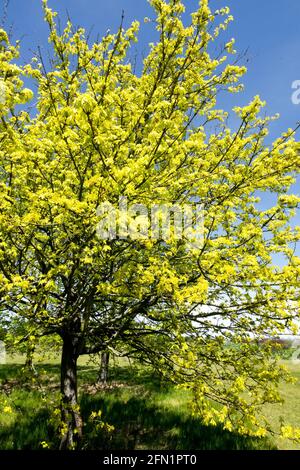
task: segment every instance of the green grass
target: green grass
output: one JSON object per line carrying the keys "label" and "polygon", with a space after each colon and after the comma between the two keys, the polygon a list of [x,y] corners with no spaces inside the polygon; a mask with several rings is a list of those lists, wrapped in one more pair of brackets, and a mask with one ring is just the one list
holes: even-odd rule
{"label": "green grass", "polygon": [[[257,439],[243,437],[216,427],[205,426],[197,419],[190,416],[188,392],[161,383],[150,370],[119,361],[111,365],[111,386],[105,390],[93,386],[97,376],[97,366],[86,357],[79,360],[79,393],[82,412],[85,423],[83,449],[168,449],[172,450],[223,449],[281,449],[300,448],[287,440]],[[51,410],[57,405],[59,397],[59,364],[55,358],[37,365],[38,377],[34,383],[27,379],[22,371],[23,358],[15,356],[8,359],[7,365],[0,365],[0,403],[6,402],[12,407],[13,413],[3,413],[0,417],[0,449],[41,449],[41,442],[45,441],[53,448],[57,448],[58,440]],[[289,365],[299,382],[295,385],[284,385],[282,391],[285,401],[284,405],[266,406],[266,412],[274,428],[278,428],[281,415],[291,424],[300,426],[300,367]],[[101,422],[97,428],[89,418],[92,412],[102,410]],[[115,430],[108,432],[103,423],[113,426]]]}
{"label": "green grass", "polygon": [[[283,405],[265,405],[265,412],[268,417],[273,429],[279,432],[280,426],[280,418],[283,417],[286,422],[296,427],[300,427],[300,364],[294,364],[290,361],[283,361],[281,362],[289,368],[293,375],[297,380],[297,384],[285,384],[281,386],[281,394],[284,400]],[[280,438],[274,440],[276,445],[279,449],[291,450],[290,449],[300,450],[300,445],[295,444],[289,440]]]}

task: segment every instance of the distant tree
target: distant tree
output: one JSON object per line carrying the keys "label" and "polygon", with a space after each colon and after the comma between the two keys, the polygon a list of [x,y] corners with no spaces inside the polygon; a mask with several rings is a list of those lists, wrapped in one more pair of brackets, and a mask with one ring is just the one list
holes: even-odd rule
{"label": "distant tree", "polygon": [[49,336],[45,335],[44,329],[39,329],[24,316],[11,315],[1,319],[3,326],[0,330],[3,333],[1,338],[5,344],[7,352],[10,356],[20,355],[24,357],[24,366],[22,366],[26,379],[27,373],[37,375],[37,372],[34,365],[35,361],[45,360],[47,358],[54,357],[60,354],[61,350],[61,342],[58,335],[53,335]]}
{"label": "distant tree", "polygon": [[101,354],[100,365],[98,379],[98,383],[105,385],[107,384],[109,375],[109,365],[110,355],[109,351],[103,351]]}
{"label": "distant tree", "polygon": [[[257,95],[247,106],[233,108],[237,123],[232,130],[228,127],[228,114],[216,106],[219,91],[234,93],[240,90],[239,80],[246,70],[232,59],[234,41],[229,41],[221,52],[213,54],[213,43],[232,19],[227,7],[211,13],[207,0],[202,0],[189,25],[184,25],[182,18],[184,7],[180,0],[151,0],[158,37],[157,42],[151,45],[140,72],[136,72],[129,60],[130,45],[136,40],[139,25],[135,21],[127,31],[121,25],[117,34],[108,34],[100,41],[90,45],[83,29],[74,30],[70,21],[62,33],[58,32],[54,14],[44,1],[45,17],[49,26],[53,57],[50,66],[39,56],[37,62],[22,68],[13,63],[17,52],[9,43],[5,32],[1,31],[0,77],[7,93],[0,106],[0,186],[0,292],[3,317],[18,315],[47,335],[58,334],[62,340],[61,381],[63,434],[60,449],[74,448],[82,435],[82,421],[77,398],[77,360],[79,355],[103,351],[121,344],[132,354],[152,363],[169,379],[192,390],[195,397],[195,410],[207,425],[221,424],[229,430],[263,436],[269,428],[260,412],[262,403],[280,401],[277,385],[287,374],[275,362],[268,348],[261,349],[253,339],[275,335],[287,329],[294,330],[298,312],[289,308],[289,300],[299,301],[300,260],[294,255],[293,244],[299,240],[299,230],[291,227],[290,220],[299,204],[300,198],[288,192],[300,169],[300,156],[291,129],[270,145],[265,143],[270,118],[261,116],[263,103]],[[146,215],[129,214],[125,221],[116,210],[119,225],[129,224],[134,235],[122,238],[100,237],[97,228],[104,219],[99,207],[102,202],[118,207],[120,196],[149,208],[161,204],[180,207],[196,201],[204,206],[204,230],[202,244],[191,243],[192,230],[180,237],[171,229],[167,237],[139,236],[138,225],[145,221]],[[33,94],[22,87],[21,74],[33,78],[38,86],[35,117],[17,106],[31,98]],[[273,193],[275,203],[266,210],[259,205],[258,193]],[[283,253],[286,262],[283,268],[273,266],[272,255]]]}

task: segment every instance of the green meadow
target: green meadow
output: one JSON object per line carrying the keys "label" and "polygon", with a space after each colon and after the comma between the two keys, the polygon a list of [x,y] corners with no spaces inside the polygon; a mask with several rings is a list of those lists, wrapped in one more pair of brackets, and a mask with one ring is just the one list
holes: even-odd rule
{"label": "green meadow", "polygon": [[[190,403],[191,398],[188,392],[161,382],[152,370],[124,360],[112,361],[110,369],[110,379],[107,386],[95,385],[99,365],[92,358],[84,357],[79,360],[79,397],[84,423],[84,437],[81,449],[108,449],[113,450],[152,449],[181,450],[228,449],[240,450],[245,449],[300,449],[300,446],[290,441],[272,436],[260,439],[245,437],[229,432],[224,432],[221,428],[204,426],[200,420],[191,416]],[[0,402],[3,410],[0,416],[0,449],[57,449],[60,437],[57,432],[59,392],[59,363],[57,359],[36,362],[36,376],[29,377],[23,370],[24,359],[19,356],[9,357],[6,365],[0,365]],[[300,426],[300,366],[284,361],[297,379],[296,385],[282,385],[283,405],[267,405],[265,410],[275,432],[280,428],[281,416],[292,425]]]}

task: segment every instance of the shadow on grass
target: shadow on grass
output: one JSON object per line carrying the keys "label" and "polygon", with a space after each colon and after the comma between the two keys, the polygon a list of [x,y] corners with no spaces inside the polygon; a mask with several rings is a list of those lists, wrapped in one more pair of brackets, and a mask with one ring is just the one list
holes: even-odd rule
{"label": "shadow on grass", "polygon": [[18,417],[18,420],[13,424],[9,426],[1,426],[0,431],[0,450],[33,450],[42,449],[41,441],[44,441],[52,444],[53,448],[58,448],[59,442],[53,428],[49,423],[50,417],[50,409],[45,408],[35,412],[29,412]]}
{"label": "shadow on grass", "polygon": [[115,430],[111,433],[101,432],[95,433],[89,423],[86,428],[86,436],[88,436],[83,445],[87,449],[96,449],[114,450],[123,449],[130,450],[143,449],[188,450],[211,450],[276,449],[267,439],[258,439],[246,437],[222,430],[220,427],[204,426],[198,419],[190,418],[174,411],[162,409],[147,403],[147,398],[131,398],[125,403],[121,400],[100,399],[96,397],[84,396],[81,401],[83,416],[88,417],[93,410],[101,409],[103,421],[114,426]]}
{"label": "shadow on grass", "polygon": [[[129,385],[142,385],[150,389],[156,390],[162,386],[159,378],[153,372],[149,367],[149,369],[139,366],[129,366],[125,367],[114,365],[112,365],[109,370],[110,380],[113,381],[123,382]],[[8,364],[0,365],[0,383],[10,380],[21,379],[24,377],[24,365],[17,363],[10,363]],[[78,373],[79,383],[91,383],[95,382],[98,376],[98,366],[94,364],[87,364],[85,365],[78,365]],[[35,368],[39,376],[41,377],[45,374],[45,378],[54,377],[59,381],[60,373],[60,364],[36,363]],[[168,385],[162,385],[165,387]]]}
{"label": "shadow on grass", "polygon": [[[117,400],[111,403],[91,397],[85,396],[82,400],[83,415],[87,418],[92,410],[103,409],[103,420],[114,426],[115,430],[111,434],[101,430],[97,430],[90,424],[86,424],[82,448],[97,450],[136,450],[140,449],[191,450],[244,450],[270,449],[275,448],[265,439],[261,440],[248,438],[224,431],[217,427],[203,426],[199,420],[183,417],[174,412],[162,410],[152,406],[148,406],[144,399],[132,398],[126,403]],[[50,412],[47,408],[37,411],[22,415],[20,419],[9,426],[1,427],[0,436],[1,449],[26,450],[41,449],[41,441],[51,442],[51,449],[58,448],[58,440],[50,421]]]}
{"label": "shadow on grass", "polygon": [[[169,391],[174,394],[174,389],[162,383],[151,371],[139,368],[111,367],[111,380],[125,384],[125,387],[99,391],[95,395],[81,394],[81,410],[85,424],[82,449],[128,450],[137,449],[195,450],[214,449],[271,449],[275,447],[266,439],[249,438],[225,431],[218,427],[205,426],[197,419],[189,417],[187,412],[181,408],[179,396],[179,407],[173,409],[160,403],[161,396],[171,397]],[[16,419],[8,419],[0,425],[0,449],[40,449],[42,440],[50,443],[52,449],[58,448],[58,440],[51,419],[51,410],[48,403],[41,400],[41,393],[37,390],[28,390],[19,383],[10,394],[18,413]],[[79,384],[93,383],[97,375],[97,368],[89,366],[79,366]],[[20,365],[11,364],[0,367],[0,381],[17,379],[20,373]],[[97,427],[89,421],[90,413],[101,409],[103,422],[114,426],[114,432],[106,432],[101,424]],[[47,372],[47,380],[54,380],[58,383],[60,366],[43,364],[37,367]]]}

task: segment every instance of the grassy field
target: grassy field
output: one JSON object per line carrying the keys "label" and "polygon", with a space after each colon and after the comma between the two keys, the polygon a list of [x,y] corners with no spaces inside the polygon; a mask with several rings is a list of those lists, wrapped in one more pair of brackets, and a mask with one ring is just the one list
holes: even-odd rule
{"label": "grassy field", "polygon": [[[110,371],[112,380],[106,389],[94,385],[97,375],[97,366],[84,356],[79,362],[79,389],[81,406],[85,424],[83,449],[169,449],[173,450],[220,449],[300,449],[297,445],[282,439],[255,439],[247,438],[212,427],[203,426],[200,421],[190,416],[189,405],[189,394],[179,389],[161,384],[151,371],[125,362],[112,363]],[[0,449],[38,449],[42,447],[42,442],[46,442],[49,447],[55,449],[58,443],[55,427],[57,419],[52,411],[57,405],[59,397],[59,366],[56,358],[37,365],[38,376],[34,382],[27,380],[22,371],[23,357],[9,357],[6,365],[0,365],[0,403],[6,411],[0,415]],[[266,406],[266,412],[275,430],[279,428],[281,415],[291,424],[300,426],[300,366],[287,363],[298,380],[297,385],[284,385],[281,390],[285,400],[284,405]],[[91,422],[91,413],[100,411],[102,415]]]}

